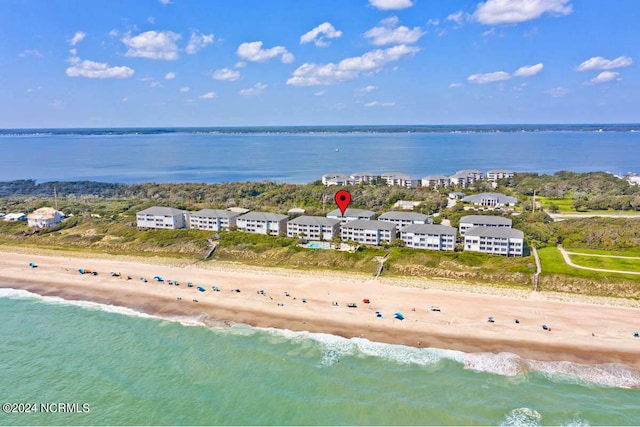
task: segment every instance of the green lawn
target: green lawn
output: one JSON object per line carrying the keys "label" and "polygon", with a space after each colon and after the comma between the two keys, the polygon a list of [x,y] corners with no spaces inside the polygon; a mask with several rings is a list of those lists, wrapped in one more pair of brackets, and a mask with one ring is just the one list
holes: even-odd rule
{"label": "green lawn", "polygon": [[606,269],[613,270],[640,272],[640,259],[633,259],[615,258],[595,256],[588,256],[570,255],[571,260],[576,264],[585,267]]}
{"label": "green lawn", "polygon": [[536,196],[536,200],[545,210],[549,210],[549,207],[552,203],[558,207],[558,213],[574,213],[576,212],[572,205],[573,199],[571,198],[553,199],[546,197]]}
{"label": "green lawn", "polygon": [[[577,277],[587,278],[599,281],[610,281],[613,279],[624,279],[638,281],[640,280],[639,276],[622,274],[601,272],[585,270],[568,266],[565,262],[559,250],[555,247],[547,247],[538,250],[538,254],[540,258],[542,269],[542,274],[545,275],[559,274]],[[591,265],[583,264],[581,259],[588,258],[597,258],[595,257],[582,257],[573,255],[569,257],[574,263],[588,267],[615,269],[607,267],[596,267]],[[626,270],[633,271],[640,271],[640,266],[637,270],[631,270],[627,267]],[[572,251],[570,248],[566,250]],[[623,267],[621,270],[625,270]]]}

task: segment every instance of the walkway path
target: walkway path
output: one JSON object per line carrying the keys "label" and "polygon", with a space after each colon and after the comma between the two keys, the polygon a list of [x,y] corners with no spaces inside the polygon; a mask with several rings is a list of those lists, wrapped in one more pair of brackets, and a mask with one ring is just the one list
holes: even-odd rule
{"label": "walkway path", "polygon": [[576,252],[571,251],[567,251],[567,254],[571,255],[586,256],[600,257],[611,258],[633,259],[640,259],[640,256],[621,256],[613,255],[595,254]]}
{"label": "walkway path", "polygon": [[538,287],[539,276],[542,271],[540,260],[537,252],[536,248],[532,246],[531,249],[533,253],[536,265],[536,273],[534,273],[533,279],[533,283],[534,291],[537,291]]}
{"label": "walkway path", "polygon": [[[613,270],[596,268],[581,266],[573,263],[570,259],[569,254],[562,246],[558,245],[557,247],[561,253],[565,261],[569,266],[581,269],[602,272],[622,274],[640,275],[640,272],[635,272],[619,270]],[[578,254],[581,255],[583,254]]]}

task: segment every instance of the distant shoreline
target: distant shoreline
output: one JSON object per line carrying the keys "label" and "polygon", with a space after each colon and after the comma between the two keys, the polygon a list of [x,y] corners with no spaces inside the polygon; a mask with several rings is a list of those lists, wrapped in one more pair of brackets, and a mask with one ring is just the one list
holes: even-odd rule
{"label": "distant shoreline", "polygon": [[303,134],[326,133],[334,134],[347,133],[482,133],[507,132],[640,132],[640,123],[583,123],[569,124],[464,124],[450,125],[446,124],[438,125],[308,125],[260,126],[181,126],[177,127],[169,126],[146,127],[80,128],[24,128],[0,129],[0,136],[39,135],[133,135],[140,134],[144,135],[182,133],[193,134],[292,134]]}

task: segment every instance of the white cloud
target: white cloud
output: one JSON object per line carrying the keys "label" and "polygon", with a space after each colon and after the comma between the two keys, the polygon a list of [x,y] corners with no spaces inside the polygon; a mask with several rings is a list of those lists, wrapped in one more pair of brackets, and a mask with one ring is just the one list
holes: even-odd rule
{"label": "white cloud", "polygon": [[451,83],[450,85],[449,83],[449,88],[457,88],[463,86],[463,84],[461,83]]}
{"label": "white cloud", "polygon": [[189,92],[190,88],[188,87],[182,87],[181,89],[180,87],[180,91],[181,93],[185,93]]}
{"label": "white cloud", "polygon": [[316,96],[323,96],[325,93],[325,91],[323,90],[319,91],[318,91],[313,94]]}
{"label": "white cloud", "polygon": [[155,24],[155,18],[150,16],[147,18],[147,22],[149,22],[151,24]]}
{"label": "white cloud", "polygon": [[481,74],[473,74],[466,79],[471,83],[482,84],[486,84],[491,83],[508,80],[511,78],[510,74],[503,71],[494,72]]}
{"label": "white cloud", "polygon": [[379,71],[388,63],[397,61],[403,57],[417,53],[420,49],[417,47],[402,45],[398,45],[385,49],[378,49],[367,52],[361,56],[347,58],[337,63],[318,64],[312,63],[306,63],[297,68],[293,73],[292,77],[287,80],[287,85],[302,86],[329,85],[356,78],[362,73],[374,73]]}
{"label": "white cloud", "polygon": [[394,102],[385,102],[374,101],[364,104],[365,107],[389,107],[394,106],[397,104]]}
{"label": "white cloud", "polygon": [[178,58],[178,48],[176,41],[181,39],[181,35],[170,31],[148,31],[132,37],[128,32],[121,41],[129,48],[124,56],[133,57],[139,57],[152,59],[175,60]]}
{"label": "white cloud", "polygon": [[162,84],[156,81],[152,81],[149,86],[152,88],[163,87],[165,87]]}
{"label": "white cloud", "polygon": [[171,80],[176,78],[176,74],[172,72],[170,72],[166,74],[164,78],[168,80]]}
{"label": "white cloud", "polygon": [[217,96],[215,92],[209,92],[204,94],[203,94],[198,97],[198,98],[203,99],[212,99],[217,97]]}
{"label": "white cloud", "polygon": [[167,5],[173,3],[169,0],[158,0],[159,2],[160,3],[164,5]]}
{"label": "white cloud", "polygon": [[331,43],[324,39],[329,39],[338,38],[342,36],[342,31],[339,31],[334,28],[333,25],[328,22],[324,22],[311,30],[300,37],[300,44],[304,44],[312,42],[318,47],[325,47]]}
{"label": "white cloud", "polygon": [[70,45],[74,46],[85,38],[86,34],[85,32],[79,31],[74,34],[74,35],[69,41]]}
{"label": "white cloud", "polygon": [[609,60],[599,56],[593,57],[583,62],[578,66],[576,67],[576,71],[608,70],[613,69],[625,67],[629,66],[633,64],[633,60],[629,57],[624,56],[620,56],[612,60]]}
{"label": "white cloud", "polygon": [[427,25],[436,26],[438,26],[440,22],[439,19],[430,19],[427,21]]}
{"label": "white cloud", "polygon": [[61,100],[55,100],[51,102],[48,105],[53,108],[58,108],[62,107],[63,103]]}
{"label": "white cloud", "polygon": [[245,96],[258,95],[263,93],[264,91],[268,86],[265,84],[258,82],[253,87],[249,88],[241,89],[239,92],[240,94]]}
{"label": "white cloud", "polygon": [[604,83],[608,82],[621,80],[620,75],[618,72],[607,71],[603,71],[595,77],[596,78],[591,79],[589,83],[594,84]]}
{"label": "white cloud", "polygon": [[496,34],[496,32],[495,27],[491,27],[490,29],[483,32],[482,35],[484,37],[492,36]]}
{"label": "white cloud", "polygon": [[537,63],[539,64],[523,66],[521,67],[513,73],[514,78],[515,77],[529,77],[538,74],[543,68],[543,63]]}
{"label": "white cloud", "polygon": [[129,78],[134,74],[134,70],[125,66],[117,66],[111,67],[106,63],[101,63],[88,60],[82,60],[74,55],[67,61],[72,65],[66,69],[66,74],[70,77],[76,77],[97,78],[101,79],[110,78]]}
{"label": "white cloud", "polygon": [[369,85],[361,88],[359,88],[354,90],[354,96],[360,97],[363,96],[372,91],[375,89],[375,86]]}
{"label": "white cloud", "polygon": [[111,37],[117,37],[119,35],[119,31],[117,29],[113,29],[107,34]]}
{"label": "white cloud", "polygon": [[544,93],[549,95],[554,98],[559,98],[564,96],[568,94],[569,90],[565,88],[560,87],[556,87],[556,88],[551,89],[544,92]]}
{"label": "white cloud", "polygon": [[572,6],[568,0],[487,0],[487,1],[479,3],[472,17],[477,22],[488,25],[514,24],[531,20],[541,17],[544,13],[553,16],[563,16],[572,13]]}
{"label": "white cloud", "polygon": [[228,68],[224,68],[215,71],[212,76],[212,78],[216,80],[231,81],[235,81],[239,79],[240,77],[240,72]]}
{"label": "white cloud", "polygon": [[462,25],[464,21],[465,15],[464,17],[464,12],[460,10],[458,12],[448,15],[446,19],[447,21],[451,21],[455,23],[458,26]]}
{"label": "white cloud", "polygon": [[190,38],[185,50],[187,54],[194,54],[201,49],[214,42],[214,34],[207,35],[203,34],[198,31],[193,31]]}
{"label": "white cloud", "polygon": [[412,0],[369,0],[370,5],[380,10],[399,10],[407,8],[413,6]]}
{"label": "white cloud", "polygon": [[243,61],[240,61],[238,62],[234,65],[236,68],[242,68],[246,67],[247,63]]}
{"label": "white cloud", "polygon": [[18,54],[18,56],[22,57],[31,56],[42,57],[42,54],[36,49],[27,49]]}
{"label": "white cloud", "polygon": [[425,33],[418,27],[414,27],[412,30],[405,26],[396,27],[399,21],[397,17],[391,17],[381,21],[381,26],[371,28],[371,29],[364,33],[364,37],[370,39],[370,41],[373,45],[380,46],[392,44],[411,44],[417,42]]}
{"label": "white cloud", "polygon": [[254,42],[247,42],[240,44],[237,50],[237,55],[242,59],[253,62],[264,62],[276,57],[281,56],[281,61],[284,63],[288,63],[293,62],[293,56],[284,46],[277,46],[267,49],[262,49],[263,41],[256,41]]}
{"label": "white cloud", "polygon": [[128,97],[124,97],[120,100],[123,102],[128,102]]}

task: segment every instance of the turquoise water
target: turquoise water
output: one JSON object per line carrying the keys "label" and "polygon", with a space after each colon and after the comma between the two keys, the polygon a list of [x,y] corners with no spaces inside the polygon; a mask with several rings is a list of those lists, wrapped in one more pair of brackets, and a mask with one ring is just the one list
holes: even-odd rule
{"label": "turquoise water", "polygon": [[[329,424],[410,425],[423,424],[586,425],[640,425],[640,390],[599,385],[580,377],[588,377],[601,383],[618,384],[639,380],[619,365],[604,371],[572,364],[547,364],[539,371],[506,376],[522,363],[516,358],[407,347],[325,335],[258,329],[240,325],[227,329],[208,328],[194,319],[165,320],[114,307],[38,296],[21,291],[0,288],[0,400],[4,402],[53,402],[89,404],[88,413],[46,413],[0,414],[0,425],[40,424],[54,425],[99,424],[232,424],[292,425]],[[500,374],[469,369],[469,365],[488,371],[504,371]]]}
{"label": "turquoise water", "polygon": [[310,249],[330,249],[330,245],[328,243],[326,244],[315,243],[311,243],[306,246],[306,247]]}

